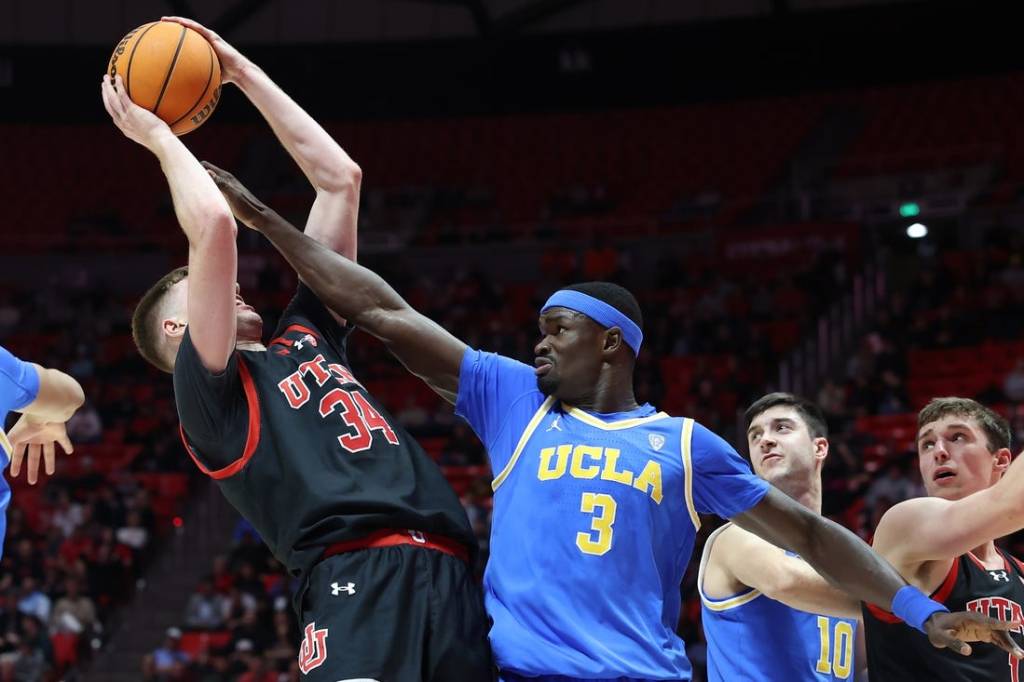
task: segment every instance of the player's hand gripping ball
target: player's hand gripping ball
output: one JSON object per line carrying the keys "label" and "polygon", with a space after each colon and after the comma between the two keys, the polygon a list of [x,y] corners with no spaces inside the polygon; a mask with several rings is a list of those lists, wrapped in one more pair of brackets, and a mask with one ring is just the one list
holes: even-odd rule
{"label": "player's hand gripping ball", "polygon": [[174,22],[162,21],[148,23],[130,32],[118,43],[108,64],[108,72],[112,81],[116,75],[120,75],[127,93],[132,101],[155,114],[167,123],[175,134],[181,135],[195,129],[209,118],[218,103],[221,90],[221,67],[217,56],[209,42],[195,30]]}

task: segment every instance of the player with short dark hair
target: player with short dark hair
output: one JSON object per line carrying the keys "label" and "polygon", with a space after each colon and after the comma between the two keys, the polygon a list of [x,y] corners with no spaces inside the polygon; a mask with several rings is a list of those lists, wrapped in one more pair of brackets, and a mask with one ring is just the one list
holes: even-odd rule
{"label": "player with short dark hair", "polygon": [[[950,608],[971,610],[1006,620],[1024,621],[1024,563],[996,546],[995,540],[1024,528],[1024,462],[1011,460],[1009,424],[1001,416],[974,400],[955,397],[934,398],[919,414],[917,439],[918,463],[928,497],[911,499],[891,507],[880,520],[873,542],[875,549],[892,563],[910,582]],[[934,651],[917,634],[899,625],[899,618],[884,609],[871,606],[864,610],[869,668],[872,682],[1005,680],[1015,682],[1021,679],[1021,661],[995,647],[980,644],[970,658],[964,658]],[[1021,627],[1013,630],[1020,642]]]}
{"label": "player with short dark hair", "polygon": [[[702,623],[708,647],[707,661],[709,682],[752,682],[764,679],[810,682],[854,679],[865,667],[862,631],[858,628],[859,602],[822,579],[805,560],[762,539],[735,524],[727,523],[707,537],[697,578],[702,607]],[[821,514],[822,494],[821,473],[829,449],[827,425],[819,407],[804,398],[789,393],[777,392],[760,397],[744,413],[749,460],[755,473],[814,513]],[[736,642],[744,642],[742,657],[736,655]],[[771,638],[759,637],[759,633],[772,632]]]}
{"label": "player with short dark hair", "polygon": [[238,219],[267,237],[330,308],[380,340],[415,374],[456,406],[487,447],[495,477],[490,561],[485,576],[486,603],[493,622],[490,637],[503,681],[556,677],[563,679],[687,680],[691,671],[681,639],[674,633],[680,609],[680,585],[700,522],[698,512],[715,513],[806,558],[807,562],[858,597],[890,604],[940,646],[964,647],[948,630],[966,616],[949,613],[900,579],[893,569],[847,530],[820,517],[755,476],[726,442],[691,419],[673,418],[635,400],[631,380],[644,333],[624,291],[607,284],[578,286],[556,291],[541,309],[534,367],[471,348],[410,307],[383,279],[302,235],[223,170],[210,169]]}
{"label": "player with short dark hair", "polygon": [[[455,682],[489,680],[493,675],[481,595],[468,566],[477,544],[463,508],[439,468],[370,395],[348,367],[347,340],[351,328],[328,310],[302,282],[267,346],[262,345],[262,318],[238,295],[236,225],[228,206],[207,172],[160,118],[132,103],[121,86],[105,77],[102,89],[105,106],[119,129],[157,155],[170,187],[176,213],[189,242],[189,263],[162,278],[143,298],[133,320],[133,333],[143,355],[160,368],[172,372],[183,441],[196,466],[215,480],[225,496],[253,526],[300,586],[293,600],[304,635],[298,665],[306,680],[328,682],[349,679]],[[235,83],[255,104],[317,191],[305,232],[332,251],[354,259],[361,171],[335,141],[261,71],[215,34],[192,21],[176,19],[203,34],[217,52],[225,81]]]}

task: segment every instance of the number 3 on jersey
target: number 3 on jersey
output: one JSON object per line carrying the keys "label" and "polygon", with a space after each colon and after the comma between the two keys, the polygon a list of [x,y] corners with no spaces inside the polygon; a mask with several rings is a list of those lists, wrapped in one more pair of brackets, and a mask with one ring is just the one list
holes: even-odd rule
{"label": "number 3 on jersey", "polygon": [[345,424],[354,429],[355,433],[338,436],[339,443],[352,454],[370,449],[374,436],[373,431],[380,431],[391,445],[399,444],[397,436],[382,416],[372,407],[367,399],[359,392],[335,388],[326,394],[320,402],[319,411],[321,417],[326,418],[337,410]]}
{"label": "number 3 on jersey", "polygon": [[613,525],[615,521],[617,505],[614,499],[609,494],[584,492],[582,496],[581,503],[581,511],[585,513],[594,514],[591,524],[591,532],[578,532],[576,538],[576,545],[583,553],[598,556],[605,555],[611,548],[612,543]]}

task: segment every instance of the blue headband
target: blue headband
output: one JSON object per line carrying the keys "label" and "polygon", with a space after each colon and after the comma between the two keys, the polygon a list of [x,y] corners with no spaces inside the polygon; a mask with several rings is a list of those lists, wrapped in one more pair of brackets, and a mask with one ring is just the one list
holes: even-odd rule
{"label": "blue headband", "polygon": [[584,314],[605,328],[617,327],[621,329],[624,341],[633,350],[635,355],[639,355],[643,334],[639,326],[616,308],[598,299],[579,291],[565,290],[558,290],[550,297],[541,309],[541,313],[555,307],[563,307]]}

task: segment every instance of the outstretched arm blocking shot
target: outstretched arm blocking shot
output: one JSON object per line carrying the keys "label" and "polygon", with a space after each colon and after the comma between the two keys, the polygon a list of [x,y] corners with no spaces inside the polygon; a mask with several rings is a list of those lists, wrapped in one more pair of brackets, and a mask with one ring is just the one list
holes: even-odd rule
{"label": "outstretched arm blocking shot", "polygon": [[303,280],[332,311],[384,342],[391,352],[413,373],[425,381],[449,402],[454,402],[460,368],[466,345],[433,321],[415,310],[385,281],[375,273],[347,259],[295,229],[292,225],[249,192],[233,175],[208,163],[204,163],[238,220],[248,227],[264,234],[285,257]]}

